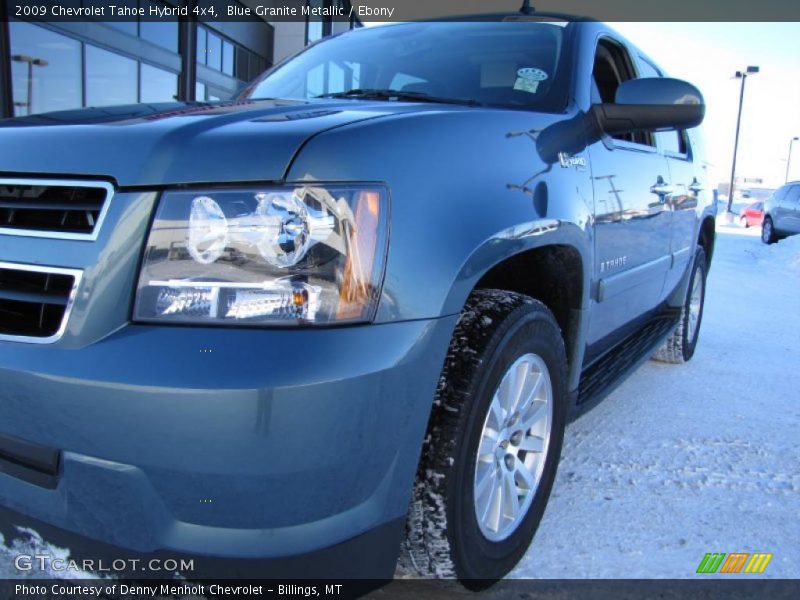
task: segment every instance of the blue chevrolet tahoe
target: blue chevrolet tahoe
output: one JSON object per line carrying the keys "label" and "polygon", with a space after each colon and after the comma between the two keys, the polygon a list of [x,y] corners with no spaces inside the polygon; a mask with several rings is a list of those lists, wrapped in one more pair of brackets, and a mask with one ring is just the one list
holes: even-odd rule
{"label": "blue chevrolet tahoe", "polygon": [[510,13],[477,20],[400,24],[349,32],[316,44],[266,73],[231,102],[121,106],[36,115],[0,122],[0,514],[6,536],[25,524],[74,550],[93,544],[128,555],[199,556],[220,565],[257,566],[260,576],[391,577],[398,562],[422,576],[454,577],[475,588],[504,576],[525,553],[541,519],[555,478],[566,422],[608,394],[625,376],[651,356],[677,364],[693,357],[715,236],[699,129],[705,105],[696,87],[669,77],[645,54],[603,24]]}

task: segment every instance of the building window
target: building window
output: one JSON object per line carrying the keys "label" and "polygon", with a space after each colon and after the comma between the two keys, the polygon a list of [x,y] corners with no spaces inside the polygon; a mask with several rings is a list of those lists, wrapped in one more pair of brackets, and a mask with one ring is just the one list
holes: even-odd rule
{"label": "building window", "polygon": [[140,67],[140,102],[148,103],[155,102],[172,102],[177,99],[178,87],[178,76],[174,73],[142,63]]}
{"label": "building window", "polygon": [[[162,47],[172,52],[178,53],[178,46],[179,30],[177,21],[165,19],[166,20],[152,21],[143,20],[139,22],[139,35],[142,39]],[[163,2],[158,2],[154,0],[140,0],[141,5],[148,13],[151,6],[168,5]]]}
{"label": "building window", "polygon": [[230,52],[233,53],[233,46],[230,42],[224,41],[221,37],[204,26],[198,24],[197,31],[197,62],[210,68],[216,71],[223,72],[223,47],[226,43],[230,48]]}
{"label": "building window", "polygon": [[309,20],[307,26],[307,43],[309,44],[319,40],[323,37],[323,24],[321,21]]}
{"label": "building window", "polygon": [[233,44],[227,41],[223,41],[222,48],[222,72],[230,76],[234,76],[234,59],[235,49]]}
{"label": "building window", "polygon": [[206,64],[207,50],[207,30],[201,26],[197,26],[197,63],[205,65]]}
{"label": "building window", "polygon": [[249,77],[244,81],[249,81],[257,77],[266,70],[266,63],[264,59],[252,53],[249,60]]}
{"label": "building window", "polygon": [[[133,21],[105,22],[104,24],[134,37],[139,37],[144,40],[162,47],[172,52],[178,52],[178,22],[169,20],[157,21],[141,20],[137,19]],[[150,6],[170,6],[169,4],[155,0],[140,0],[140,6],[149,14]]]}
{"label": "building window", "polygon": [[266,61],[256,54],[213,32],[203,25],[198,25],[197,32],[197,62],[209,68],[239,80],[243,83],[248,82],[262,73],[266,67]]}
{"label": "building window", "polygon": [[217,35],[209,31],[207,34],[206,53],[206,65],[210,68],[217,71],[222,71],[222,39]]}
{"label": "building window", "polygon": [[[332,18],[328,16],[324,17],[317,17],[313,19],[310,15],[306,21],[306,44],[310,44],[332,34]],[[341,6],[340,1],[328,0],[307,0],[307,4],[310,9],[320,9],[325,8],[329,9],[335,6]]]}
{"label": "building window", "polygon": [[[157,22],[140,20],[129,22],[102,22],[86,23],[84,28],[76,29],[55,23],[34,24],[26,21],[9,22],[14,116],[73,109],[88,106],[104,106],[142,102],[154,103],[174,101],[179,93],[180,68],[179,23],[167,20]],[[201,101],[228,97],[256,77],[269,65],[273,53],[264,38],[259,38],[252,49],[205,24],[197,24],[197,77],[188,85],[196,85],[196,98]],[[182,0],[139,0],[138,4],[147,10],[152,4],[181,5]],[[252,25],[270,41],[272,25],[260,22]]]}
{"label": "building window", "polygon": [[178,23],[175,21],[161,21],[157,22],[145,21],[140,22],[140,35],[141,39],[160,46],[174,53],[178,53]]}
{"label": "building window", "polygon": [[69,109],[81,106],[82,102],[81,79],[81,44],[75,40],[55,33],[47,29],[24,22],[14,21],[9,23],[11,55],[14,116],[23,116],[35,113]]}
{"label": "building window", "polygon": [[251,54],[244,49],[237,47],[235,50],[235,78],[241,81],[247,81],[250,79],[249,70],[249,58]]}
{"label": "building window", "polygon": [[137,87],[138,83],[137,62],[133,60],[88,44],[86,44],[85,55],[85,66],[86,106],[102,106],[132,104],[138,101]]}

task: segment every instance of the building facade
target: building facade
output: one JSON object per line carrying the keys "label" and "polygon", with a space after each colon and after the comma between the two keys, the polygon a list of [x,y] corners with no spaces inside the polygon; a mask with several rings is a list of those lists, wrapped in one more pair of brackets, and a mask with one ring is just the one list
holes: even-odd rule
{"label": "building facade", "polygon": [[[356,23],[335,23],[329,20],[269,23],[256,17],[236,22],[203,22],[191,18],[174,21],[78,22],[30,22],[11,19],[0,13],[0,117],[18,116],[84,107],[150,102],[223,100],[231,97],[267,68],[324,36],[352,27]],[[321,7],[340,4],[345,0],[306,0],[307,5]],[[141,7],[157,4],[178,4],[182,0],[138,0]],[[0,12],[8,3],[0,2]],[[254,3],[243,0],[242,5]]]}

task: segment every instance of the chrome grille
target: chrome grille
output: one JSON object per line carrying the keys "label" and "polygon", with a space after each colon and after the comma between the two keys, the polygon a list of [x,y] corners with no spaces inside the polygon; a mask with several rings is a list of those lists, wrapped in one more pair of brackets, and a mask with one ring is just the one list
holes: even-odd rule
{"label": "chrome grille", "polygon": [[64,180],[10,179],[0,178],[0,235],[14,235],[68,239],[95,240],[113,194],[113,186],[105,182],[82,182]]}
{"label": "chrome grille", "polygon": [[77,270],[0,262],[0,340],[36,343],[53,343],[63,335],[81,278],[82,272]]}

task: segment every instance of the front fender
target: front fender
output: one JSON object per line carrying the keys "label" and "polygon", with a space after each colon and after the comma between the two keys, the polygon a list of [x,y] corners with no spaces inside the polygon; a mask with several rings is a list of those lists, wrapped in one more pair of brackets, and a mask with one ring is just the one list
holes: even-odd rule
{"label": "front fender", "polygon": [[584,260],[584,271],[590,268],[592,197],[591,170],[584,159],[565,164],[547,164],[538,153],[535,133],[558,120],[559,116],[509,110],[481,110],[438,107],[415,113],[400,114],[340,127],[314,137],[303,148],[285,176],[290,181],[383,181],[391,191],[390,240],[384,283],[376,323],[458,315],[475,284],[487,270],[508,257],[542,245],[561,244],[576,247]]}

